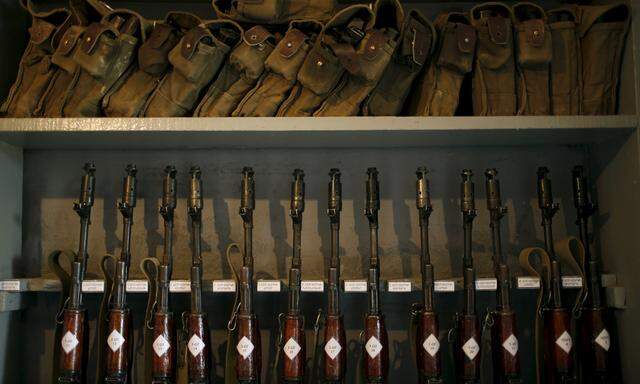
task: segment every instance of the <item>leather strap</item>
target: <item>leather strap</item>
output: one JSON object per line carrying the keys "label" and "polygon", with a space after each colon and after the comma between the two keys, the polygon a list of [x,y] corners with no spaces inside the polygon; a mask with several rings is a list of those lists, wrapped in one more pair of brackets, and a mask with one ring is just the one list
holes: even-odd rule
{"label": "leather strap", "polygon": [[[59,279],[61,284],[62,290],[60,298],[59,309],[56,316],[56,321],[55,340],[61,340],[63,330],[60,325],[62,320],[61,318],[70,294],[71,276],[69,272],[61,266],[60,257],[63,256],[67,259],[70,266],[76,254],[70,251],[53,251],[48,258],[49,267]],[[54,364],[54,368],[52,374],[52,384],[57,384],[59,375],[59,364]],[[57,342],[54,348],[54,362],[60,361],[60,348]]]}
{"label": "leather strap", "polygon": [[[143,330],[144,339],[143,343],[145,352],[149,352],[149,354],[145,354],[146,357],[151,356],[152,350],[151,351],[153,324],[153,317],[155,313],[157,302],[157,289],[158,267],[160,263],[156,257],[150,257],[142,260],[139,267],[146,277],[148,282],[148,297]],[[145,383],[150,383],[152,379],[152,359],[145,358],[144,371],[145,379]]]}
{"label": "leather strap", "polygon": [[107,346],[106,342],[107,322],[107,316],[113,288],[113,283],[116,261],[117,261],[115,257],[111,255],[105,255],[102,259],[100,265],[104,278],[104,291],[98,318],[97,335],[96,339],[98,344],[97,353],[96,384],[101,384],[104,378],[105,368],[103,355],[104,351]]}
{"label": "leather strap", "polygon": [[[226,254],[227,262],[232,272],[236,285],[236,290],[234,302],[232,309],[232,314],[227,326],[227,343],[225,361],[225,384],[233,384],[237,383],[236,362],[237,364],[235,350],[237,335],[237,326],[236,322],[237,310],[239,307],[239,294],[240,280],[237,271],[239,268],[236,266],[242,266],[242,254],[240,246],[236,243],[232,243],[227,247]],[[233,261],[232,257],[234,248],[238,251],[234,253],[240,256],[239,261]]]}
{"label": "leather strap", "polygon": [[320,308],[317,313],[316,319],[314,325],[314,354],[312,358],[311,372],[308,384],[313,384],[321,382],[320,379],[321,375],[320,370],[321,365],[320,363],[322,359],[324,354],[322,352],[325,341],[321,340],[320,335],[320,331],[322,327],[324,317],[323,312]]}

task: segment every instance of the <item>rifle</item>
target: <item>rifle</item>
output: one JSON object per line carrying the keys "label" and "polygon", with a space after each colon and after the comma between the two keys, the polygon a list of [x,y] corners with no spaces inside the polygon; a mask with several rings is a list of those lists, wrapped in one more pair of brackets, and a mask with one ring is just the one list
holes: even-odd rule
{"label": "rifle", "polygon": [[520,360],[519,362],[516,316],[510,304],[510,274],[502,252],[500,221],[507,212],[507,208],[502,205],[499,180],[497,179],[498,171],[494,169],[487,169],[485,173],[486,181],[486,188],[487,208],[490,213],[490,225],[492,237],[492,241],[494,272],[497,282],[496,300],[497,304],[496,309],[492,315],[493,322],[492,335],[493,346],[492,346],[495,382],[499,384],[520,383]]}
{"label": "rifle", "polygon": [[82,302],[82,282],[84,278],[88,256],[87,252],[91,210],[94,203],[95,177],[95,165],[91,163],[86,163],[83,168],[85,172],[82,178],[79,202],[75,203],[73,208],[80,218],[80,237],[78,251],[75,255],[72,267],[69,296],[66,300],[59,317],[59,322],[62,326],[62,336],[60,343],[62,350],[59,363],[60,372],[57,383],[72,383],[77,384],[85,382],[85,370],[87,359],[88,336],[89,331],[86,311]]}
{"label": "rifle", "polygon": [[472,225],[477,213],[475,208],[473,174],[472,170],[464,169],[461,174],[462,179],[461,186],[461,210],[463,218],[464,240],[463,268],[464,290],[464,305],[463,312],[457,315],[457,346],[455,355],[456,359],[457,383],[478,383],[480,373],[480,346],[478,342],[480,338],[479,325],[475,305],[475,271],[473,266],[472,249]]}
{"label": "rifle", "polygon": [[187,335],[187,350],[188,380],[190,384],[202,384],[209,383],[210,377],[210,342],[209,329],[206,316],[202,309],[202,267],[201,244],[202,211],[203,205],[201,171],[199,167],[195,166],[190,169],[190,190],[188,204],[188,214],[191,218],[193,242],[192,249],[192,265],[190,275],[191,298],[190,311],[183,313],[183,322]]}
{"label": "rifle", "polygon": [[340,215],[342,207],[342,187],[340,179],[341,174],[339,169],[332,168],[329,173],[330,179],[328,186],[328,207],[327,211],[331,228],[331,253],[328,274],[328,304],[324,335],[325,343],[324,378],[327,383],[343,383],[346,372],[346,336],[339,298],[340,270],[339,238],[340,222]]}
{"label": "rifle", "polygon": [[378,250],[378,213],[380,206],[378,172],[376,168],[368,168],[367,173],[367,180],[365,184],[366,189],[365,214],[369,222],[370,236],[370,252],[368,278],[368,311],[365,318],[365,327],[364,332],[365,348],[364,370],[366,383],[384,383],[387,379],[389,362],[388,355],[388,337],[383,314],[380,309],[379,294],[379,284],[380,270]]}
{"label": "rifle", "polygon": [[104,383],[127,383],[129,379],[132,360],[132,323],[131,312],[126,302],[126,286],[131,258],[131,237],[134,209],[136,205],[137,194],[136,169],[135,165],[127,165],[125,177],[123,183],[122,201],[117,204],[123,219],[123,237],[120,257],[116,264],[113,288],[109,298],[109,309],[107,315],[107,345],[105,359],[105,370]]}
{"label": "rifle", "polygon": [[430,198],[429,182],[427,178],[428,170],[424,167],[419,167],[416,172],[417,179],[416,184],[416,207],[418,211],[420,230],[420,239],[421,249],[420,256],[423,296],[423,302],[419,317],[417,336],[415,342],[417,364],[421,383],[441,383],[441,371],[440,344],[438,340],[439,330],[438,316],[434,308],[433,298],[434,286],[434,268],[430,260],[428,232],[429,217],[433,210]]}
{"label": "rifle", "polygon": [[291,185],[291,195],[290,214],[293,224],[293,250],[292,263],[289,272],[289,289],[288,312],[284,320],[284,336],[283,340],[287,340],[282,349],[286,356],[283,366],[284,380],[288,382],[300,382],[304,379],[306,359],[304,321],[304,317],[301,313],[300,308],[301,276],[301,237],[302,215],[304,211],[304,201],[305,193],[304,172],[297,168],[293,174],[293,181]]}
{"label": "rifle", "polygon": [[153,320],[149,319],[152,329],[153,350],[152,365],[152,384],[169,384],[175,380],[176,366],[176,334],[174,317],[169,305],[169,291],[173,262],[173,239],[174,213],[177,203],[177,195],[176,168],[168,165],[165,169],[165,177],[163,183],[163,189],[162,204],[159,211],[164,221],[164,250],[161,262],[157,267],[155,300],[152,309]]}
{"label": "rifle", "polygon": [[586,291],[586,300],[583,305],[580,323],[580,341],[583,371],[582,376],[585,383],[609,383],[613,381],[609,350],[611,345],[611,336],[609,332],[609,315],[602,294],[602,287],[600,277],[600,260],[591,253],[589,242],[589,219],[596,211],[597,207],[589,199],[589,185],[582,166],[577,166],[572,170],[574,203],[577,213],[576,223],[579,229],[579,237],[584,246],[585,254],[584,273],[586,277],[585,287]]}
{"label": "rifle", "polygon": [[545,167],[539,167],[537,173],[537,181],[538,204],[542,214],[542,224],[544,231],[545,250],[549,256],[550,265],[548,270],[547,289],[549,297],[543,310],[544,338],[544,359],[546,370],[546,382],[551,384],[572,382],[573,358],[570,352],[572,348],[571,327],[571,320],[569,311],[563,307],[561,295],[561,268],[554,249],[552,227],[552,218],[559,209],[559,205],[553,202],[553,198],[550,179],[548,177],[549,170]]}
{"label": "rifle", "polygon": [[241,269],[239,281],[239,306],[237,318],[237,336],[238,342],[236,350],[236,371],[237,379],[242,383],[258,383],[260,379],[261,367],[261,344],[258,320],[253,310],[253,259],[252,246],[253,212],[255,208],[255,193],[254,172],[252,168],[246,166],[242,172],[242,179],[241,186],[242,190],[241,199],[241,205],[239,213],[243,221],[244,233],[244,246],[243,265]]}

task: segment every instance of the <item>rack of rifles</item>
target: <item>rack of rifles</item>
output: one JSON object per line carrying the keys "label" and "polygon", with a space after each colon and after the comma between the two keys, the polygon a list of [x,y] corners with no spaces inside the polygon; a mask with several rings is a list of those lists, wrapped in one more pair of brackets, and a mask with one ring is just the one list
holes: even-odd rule
{"label": "rack of rifles", "polygon": [[[582,167],[575,166],[572,175],[579,239],[573,239],[585,284],[573,309],[562,304],[560,259],[553,244],[552,220],[559,207],[554,203],[548,168],[540,167],[537,173],[538,200],[544,234],[544,248],[529,248],[520,253],[520,264],[542,278],[535,325],[536,365],[539,381],[549,383],[613,383],[616,376],[611,361],[611,320],[604,301],[600,276],[600,261],[589,247],[589,218],[597,209],[589,199],[589,184]],[[457,383],[480,383],[482,355],[490,359],[493,383],[522,383],[516,314],[511,304],[510,272],[502,250],[500,224],[507,211],[502,202],[497,169],[486,169],[486,204],[490,217],[494,272],[497,283],[495,309],[488,309],[482,322],[476,307],[476,280],[472,251],[472,227],[476,216],[473,171],[465,169],[461,173],[460,197],[464,239],[462,266],[464,301],[448,334]],[[293,228],[293,254],[290,268],[287,312],[279,315],[280,328],[271,380],[275,382],[345,383],[348,348],[340,302],[340,218],[342,206],[341,170],[331,169],[329,175],[327,212],[331,235],[326,316],[320,310],[315,322],[315,350],[308,362],[304,315],[301,309],[301,233],[305,199],[304,171],[295,169],[291,186],[290,216]],[[127,383],[132,381],[132,314],[126,300],[126,286],[131,258],[131,230],[137,193],[136,166],[128,165],[124,176],[122,200],[117,204],[123,220],[123,240],[120,258],[105,257],[102,262],[105,279],[105,296],[100,316],[98,377],[108,383]],[[79,202],[73,206],[81,220],[78,253],[65,253],[71,262],[71,272],[65,272],[58,261],[65,252],[57,251],[50,257],[64,287],[63,303],[59,312],[56,345],[59,361],[56,374],[58,383],[82,383],[86,381],[88,330],[87,311],[82,302],[82,283],[86,270],[90,220],[96,180],[94,164],[84,165]],[[177,198],[176,167],[167,166],[164,173],[162,201],[159,212],[164,221],[164,251],[162,259],[148,258],[140,264],[149,281],[149,299],[145,321],[151,356],[146,356],[151,383],[170,383],[176,380],[178,352],[176,321],[171,310],[169,288],[172,275],[174,214]],[[242,171],[240,209],[244,232],[240,273],[236,275],[237,297],[228,326],[230,338],[226,373],[240,383],[260,383],[262,374],[260,328],[254,308],[253,214],[255,207],[254,171],[246,166]],[[420,231],[420,256],[423,301],[412,306],[409,332],[421,383],[444,383],[441,343],[445,342],[434,301],[435,275],[429,252],[429,219],[433,210],[427,168],[421,167],[416,170],[416,202]],[[364,212],[370,231],[367,310],[360,338],[360,377],[366,383],[394,382],[389,376],[389,342],[380,300],[380,261],[378,246],[380,189],[377,168],[369,168],[366,175]],[[203,199],[201,169],[193,166],[189,173],[188,213],[192,234],[192,263],[190,275],[190,309],[181,316],[186,345],[184,351],[189,383],[209,383],[211,378],[210,332],[202,304],[202,279],[203,271],[201,238]],[[528,258],[534,254],[540,257],[542,268],[534,269]],[[324,331],[324,338],[319,337],[321,327]]]}

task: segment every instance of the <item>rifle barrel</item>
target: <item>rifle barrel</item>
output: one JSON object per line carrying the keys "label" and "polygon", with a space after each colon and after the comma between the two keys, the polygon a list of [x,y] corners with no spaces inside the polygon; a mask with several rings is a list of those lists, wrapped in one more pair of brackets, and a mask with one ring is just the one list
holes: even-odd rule
{"label": "rifle barrel", "polygon": [[380,207],[378,172],[376,168],[369,168],[367,171],[366,191],[365,214],[369,221],[370,237],[370,255],[369,260],[370,264],[368,276],[368,290],[369,294],[368,307],[369,315],[378,315],[381,313],[379,299],[379,280],[380,272],[378,246],[378,214]]}
{"label": "rifle barrel", "polygon": [[562,308],[561,289],[561,269],[555,253],[553,242],[552,221],[553,217],[559,208],[558,204],[553,203],[553,198],[551,181],[548,177],[549,170],[545,167],[539,167],[537,172],[538,180],[538,202],[542,215],[542,223],[544,230],[544,235],[545,247],[551,261],[551,291],[554,308]]}
{"label": "rifle barrel", "polygon": [[464,315],[475,315],[475,273],[473,265],[472,250],[472,235],[473,221],[477,213],[475,208],[474,185],[472,178],[473,174],[472,170],[464,169],[461,174],[462,179],[461,186],[461,211],[463,216],[464,242],[464,248],[463,261],[464,267],[463,274],[465,294],[465,300]]}

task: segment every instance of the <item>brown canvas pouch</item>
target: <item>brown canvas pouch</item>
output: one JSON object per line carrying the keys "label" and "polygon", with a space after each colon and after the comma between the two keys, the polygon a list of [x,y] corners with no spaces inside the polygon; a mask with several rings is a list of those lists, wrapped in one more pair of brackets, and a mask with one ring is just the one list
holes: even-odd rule
{"label": "brown canvas pouch", "polygon": [[293,21],[284,37],[268,57],[265,63],[265,70],[254,88],[245,95],[231,116],[242,116],[265,117],[274,116],[283,102],[288,96],[295,83],[298,72],[315,41],[323,28],[322,24],[313,20],[305,20],[301,21]]}
{"label": "brown canvas pouch", "polygon": [[346,49],[355,50],[355,45],[360,41],[354,36],[363,36],[367,30],[373,26],[374,14],[369,7],[362,5],[353,5],[341,11],[328,22],[318,40],[306,58],[297,76],[297,81],[289,96],[279,109],[277,116],[311,116],[320,106],[339,83],[345,70],[336,53]]}
{"label": "brown canvas pouch", "polygon": [[57,9],[47,12],[38,12],[30,1],[21,1],[22,6],[32,15],[32,24],[29,30],[30,39],[21,59],[16,79],[10,90],[7,98],[0,106],[0,115],[5,115],[11,117],[30,117],[37,116],[36,109],[43,95],[46,91],[58,68],[51,63],[51,57],[59,43],[62,36],[71,25],[73,21],[71,13],[65,9]]}
{"label": "brown canvas pouch", "polygon": [[405,21],[402,30],[400,42],[380,81],[363,106],[363,114],[377,116],[397,116],[402,110],[407,97],[417,76],[423,69],[433,51],[436,40],[435,30],[432,24],[420,13],[416,11],[411,11]]}
{"label": "brown canvas pouch", "polygon": [[531,3],[522,2],[514,5],[513,10],[515,19],[516,53],[519,79],[517,83],[518,97],[518,115],[550,115],[550,77],[549,72],[553,49],[551,32],[547,22],[545,11],[540,7]]}
{"label": "brown canvas pouch", "polygon": [[231,53],[228,60],[224,65],[220,73],[203,98],[193,116],[208,117],[229,117],[247,92],[252,89],[264,70],[266,59],[275,47],[275,36],[262,26],[255,26],[244,32],[242,41]]}
{"label": "brown canvas pouch", "polygon": [[334,89],[318,110],[314,114],[314,116],[355,116],[361,112],[362,104],[370,93],[375,89],[390,61],[399,43],[402,24],[400,23],[402,12],[401,5],[395,0],[378,0],[374,8],[376,13],[374,26],[366,34],[358,44],[355,50],[349,50],[339,53],[338,57],[346,70],[340,85]]}
{"label": "brown canvas pouch", "polygon": [[547,11],[552,38],[553,47],[552,60],[550,66],[551,110],[554,115],[579,115],[581,108],[581,55],[580,44],[577,32],[577,16],[573,7],[565,7]]}
{"label": "brown canvas pouch", "polygon": [[237,23],[227,20],[214,20],[194,28],[187,32],[176,47],[169,54],[169,58],[172,68],[164,77],[149,99],[145,107],[144,115],[148,117],[175,117],[192,115],[203,93],[219,71],[231,50],[239,43],[243,30]]}
{"label": "brown canvas pouch", "polygon": [[333,15],[336,9],[337,4],[337,0],[213,0],[212,4],[217,16],[221,18],[231,19],[238,22],[248,23],[271,24],[286,24],[295,20],[317,20],[323,22],[328,21]]}
{"label": "brown canvas pouch", "polygon": [[437,34],[437,41],[434,54],[428,68],[419,78],[413,91],[408,110],[410,114],[421,116],[453,116],[458,106],[461,86],[465,76],[472,70],[477,37],[475,30],[470,24],[469,18],[466,14],[454,12],[449,12],[439,15],[434,24]]}
{"label": "brown canvas pouch", "polygon": [[472,84],[473,110],[476,116],[501,116],[516,115],[516,72],[514,55],[513,24],[513,16],[510,8],[502,3],[490,2],[473,7],[471,11],[471,22],[477,33],[477,45]]}
{"label": "brown canvas pouch", "polygon": [[631,12],[629,6],[623,3],[605,5],[603,6],[579,6],[579,20],[578,33],[581,39],[583,100],[582,113],[588,115],[604,115],[616,113],[619,80],[624,46],[630,22]]}
{"label": "brown canvas pouch", "polygon": [[120,79],[105,96],[103,103],[103,109],[107,117],[135,117],[140,115],[146,102],[170,67],[168,56],[169,52],[176,46],[185,33],[200,24],[200,19],[192,14],[180,12],[169,12],[164,21],[156,24],[146,40],[140,47],[137,54],[137,59],[132,69],[125,74]]}
{"label": "brown canvas pouch", "polygon": [[84,31],[79,47],[74,50],[73,57],[80,70],[63,110],[64,117],[93,117],[102,115],[101,101],[111,88],[131,67],[134,62],[138,46],[145,40],[147,24],[141,16],[129,10],[117,10],[109,15],[105,16],[101,22],[90,24]]}

